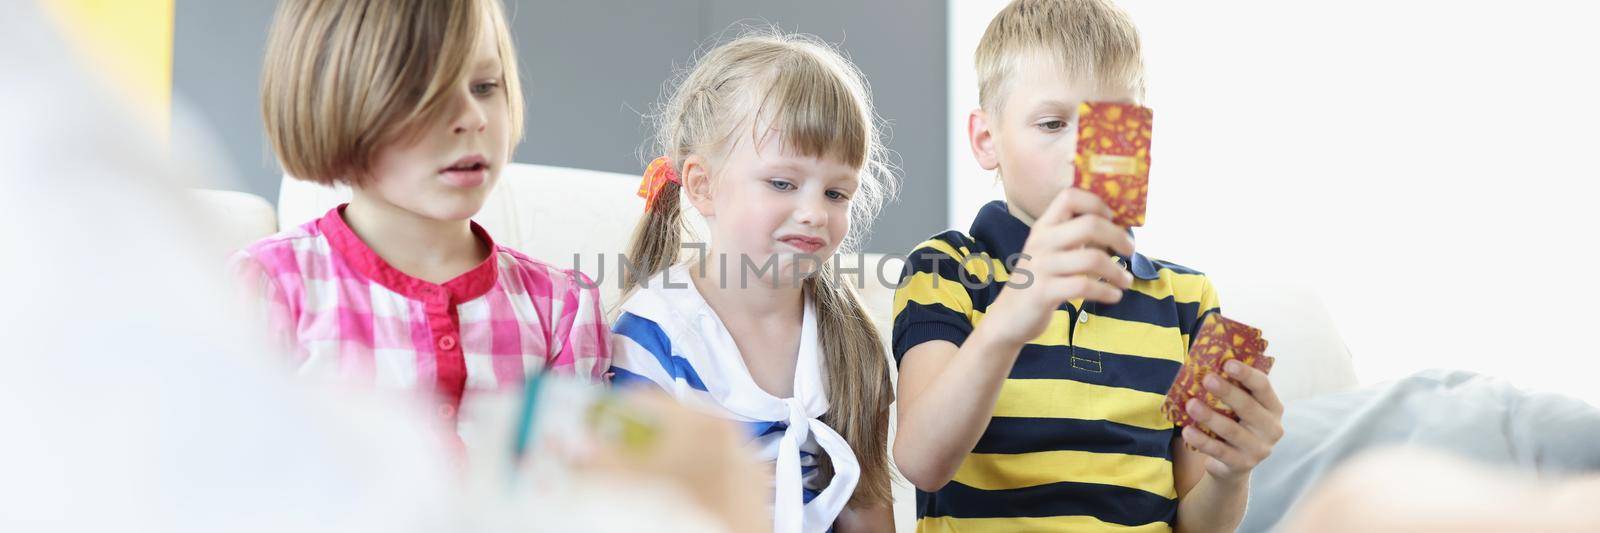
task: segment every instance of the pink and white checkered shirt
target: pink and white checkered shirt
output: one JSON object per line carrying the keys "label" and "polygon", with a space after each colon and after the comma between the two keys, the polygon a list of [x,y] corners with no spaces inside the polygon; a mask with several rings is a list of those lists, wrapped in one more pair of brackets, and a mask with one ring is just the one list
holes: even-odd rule
{"label": "pink and white checkered shirt", "polygon": [[466,390],[501,390],[520,387],[526,377],[543,369],[600,381],[609,367],[608,329],[604,323],[596,285],[579,271],[560,269],[499,245],[475,222],[471,228],[493,251],[481,265],[441,285],[403,274],[374,253],[344,222],[342,204],[317,220],[259,241],[238,252],[230,262],[233,271],[265,298],[269,330],[293,356],[299,375],[392,388],[438,391],[442,416],[452,419]]}

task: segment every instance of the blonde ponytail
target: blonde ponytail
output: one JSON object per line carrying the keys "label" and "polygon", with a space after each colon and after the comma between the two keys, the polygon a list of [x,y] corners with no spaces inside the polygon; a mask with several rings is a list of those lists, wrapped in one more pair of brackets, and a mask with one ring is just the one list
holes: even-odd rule
{"label": "blonde ponytail", "polygon": [[[818,334],[822,347],[830,408],[821,420],[842,435],[855,453],[861,470],[861,476],[850,504],[858,508],[892,504],[890,462],[887,449],[888,409],[893,400],[887,357],[883,349],[882,337],[852,287],[838,278],[831,266],[824,266],[820,272],[805,281],[804,288],[816,307]],[[831,474],[831,466],[824,457],[824,471]]]}
{"label": "blonde ponytail", "polygon": [[666,269],[677,261],[685,226],[679,200],[681,187],[678,183],[669,181],[661,185],[661,190],[653,199],[634,229],[624,261],[629,261],[630,265],[618,265],[622,272],[624,293],[630,293],[656,273]]}

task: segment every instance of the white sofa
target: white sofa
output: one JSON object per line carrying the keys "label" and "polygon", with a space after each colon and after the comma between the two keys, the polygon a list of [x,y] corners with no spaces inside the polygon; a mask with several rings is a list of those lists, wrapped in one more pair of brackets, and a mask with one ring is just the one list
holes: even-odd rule
{"label": "white sofa", "polygon": [[[513,163],[506,170],[479,215],[473,218],[500,243],[563,268],[577,267],[601,284],[602,298],[609,306],[619,295],[617,258],[625,249],[644,203],[636,194],[639,177],[606,172]],[[286,177],[282,181],[277,215],[283,229],[322,216],[329,208],[349,200],[351,192],[345,187],[327,187]],[[887,327],[893,290],[882,283],[856,283],[882,329]],[[867,254],[864,262],[869,268],[882,264],[884,279],[895,282],[902,263],[878,254]],[[690,217],[693,232],[705,234],[696,217]],[[842,264],[853,268],[857,262],[840,260]],[[603,271],[598,265],[601,255],[606,263]]]}
{"label": "white sofa", "polygon": [[[624,249],[643,204],[636,194],[638,176],[539,165],[511,164],[476,218],[499,242],[562,267],[574,267],[574,253],[583,259],[576,266],[602,283],[602,296],[609,304],[618,296],[615,259]],[[1354,388],[1356,381],[1350,357],[1331,319],[1314,292],[1305,287],[1284,283],[1232,278],[1226,273],[1213,273],[1229,314],[1263,329],[1270,340],[1270,352],[1278,358],[1271,379],[1284,401]],[[269,234],[269,228],[287,229],[313,219],[350,197],[348,189],[325,187],[284,177],[276,213],[260,197],[236,192],[202,191],[195,194],[204,211],[217,218],[218,241],[237,248]],[[881,332],[890,332],[893,286],[898,277],[901,264],[896,258],[866,253],[862,296]],[[897,521],[902,531],[913,531],[914,498],[908,485],[897,487]],[[596,256],[606,254],[607,272],[603,274],[596,266]],[[874,275],[872,268],[881,265],[882,275]],[[926,228],[930,235],[943,228]]]}
{"label": "white sofa", "polygon": [[[616,298],[616,255],[624,249],[643,204],[635,195],[639,179],[633,175],[537,165],[511,164],[477,218],[499,242],[563,267],[572,267],[574,254],[582,258],[579,268],[599,280],[595,257],[606,253],[608,274],[601,290],[607,300]],[[1307,287],[1285,282],[1233,278],[1227,273],[1213,273],[1228,313],[1265,330],[1270,341],[1270,352],[1279,357],[1271,377],[1284,399],[1290,401],[1320,393],[1351,388],[1356,383],[1351,361],[1332,320],[1314,292]],[[286,228],[311,220],[350,197],[347,189],[325,187],[284,177],[277,209],[278,228]],[[878,280],[896,281],[901,264],[896,258],[866,253],[867,271],[862,296],[880,330],[887,332],[891,323],[892,288]],[[222,226],[260,233],[260,224],[229,224]],[[245,243],[258,235],[243,235],[227,241]],[[882,264],[882,276],[873,275],[872,267]],[[930,235],[944,228],[927,228]],[[235,206],[233,212],[245,215]]]}

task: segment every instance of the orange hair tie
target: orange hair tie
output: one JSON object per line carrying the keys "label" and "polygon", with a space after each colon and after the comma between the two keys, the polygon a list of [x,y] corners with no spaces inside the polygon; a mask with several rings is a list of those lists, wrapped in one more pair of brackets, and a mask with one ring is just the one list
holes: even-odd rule
{"label": "orange hair tie", "polygon": [[670,158],[666,156],[661,156],[652,161],[645,170],[637,195],[645,199],[645,211],[651,210],[658,195],[668,182],[680,184],[678,175]]}

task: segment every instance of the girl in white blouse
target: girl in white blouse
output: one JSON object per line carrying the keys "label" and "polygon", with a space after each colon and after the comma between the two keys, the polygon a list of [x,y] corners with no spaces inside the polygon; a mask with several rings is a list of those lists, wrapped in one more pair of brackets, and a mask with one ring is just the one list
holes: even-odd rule
{"label": "girl in white blouse", "polygon": [[[835,253],[854,244],[894,186],[862,76],[845,58],[812,37],[764,31],[746,35],[709,51],[684,77],[658,115],[657,147],[663,155],[650,165],[640,190],[646,207],[631,244],[624,281],[628,290],[613,328],[614,382],[650,382],[682,400],[748,425],[760,457],[773,463],[773,525],[776,532],[883,531],[892,529],[890,469],[886,445],[889,406],[893,399],[882,339],[839,271]],[[682,199],[706,220],[710,242],[685,244]]]}

